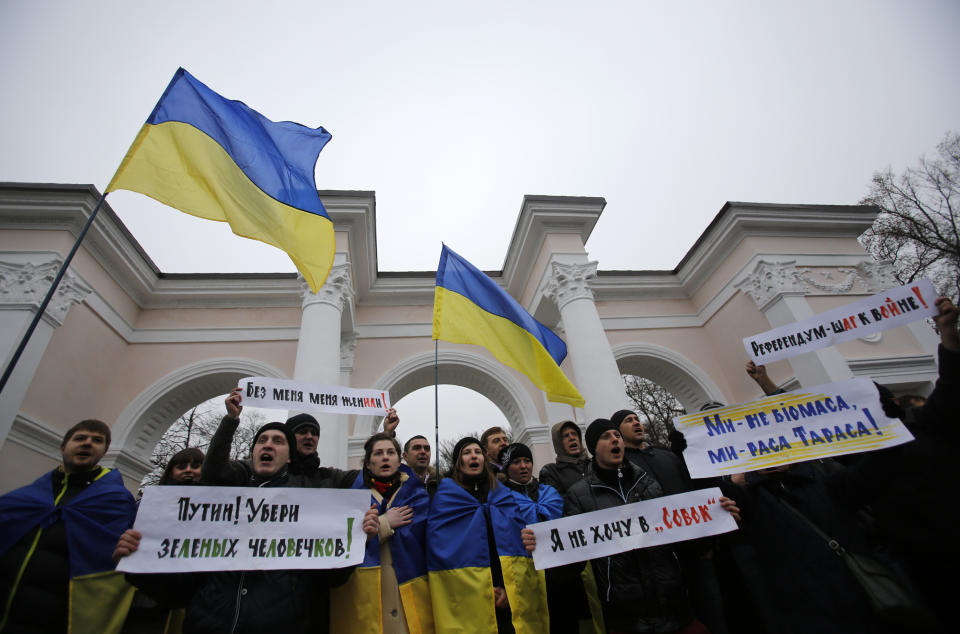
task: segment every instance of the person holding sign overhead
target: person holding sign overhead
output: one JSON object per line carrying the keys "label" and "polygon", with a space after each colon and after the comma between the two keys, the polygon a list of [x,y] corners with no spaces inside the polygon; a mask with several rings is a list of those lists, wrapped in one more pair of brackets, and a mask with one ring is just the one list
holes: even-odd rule
{"label": "person holding sign overhead", "polygon": [[[266,631],[281,631],[286,634],[326,632],[328,623],[328,587],[344,583],[354,568],[324,570],[258,570],[203,572],[172,574],[127,574],[128,580],[161,603],[173,606],[187,606],[183,632],[221,632],[261,634]],[[284,423],[276,422],[267,423],[258,430],[252,443],[250,462],[229,460],[230,447],[243,408],[240,388],[235,388],[225,401],[227,411],[211,442],[202,469],[202,480],[205,485],[248,487],[299,487],[324,486],[323,481],[289,473],[289,465],[297,442]],[[127,530],[117,546],[114,557],[123,557],[138,549],[141,536],[137,530]],[[365,515],[363,522],[365,532],[377,518],[375,508]]]}

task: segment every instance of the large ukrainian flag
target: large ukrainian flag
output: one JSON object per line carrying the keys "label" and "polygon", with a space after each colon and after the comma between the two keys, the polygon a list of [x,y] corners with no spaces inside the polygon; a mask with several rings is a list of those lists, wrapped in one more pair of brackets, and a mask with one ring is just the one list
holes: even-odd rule
{"label": "large ukrainian flag", "polygon": [[[411,524],[397,528],[388,543],[408,630],[412,634],[434,634],[434,627],[430,589],[428,583],[426,560],[427,524],[430,499],[420,479],[405,465],[400,465],[403,483],[391,499],[385,499],[378,494],[370,496],[382,516],[391,507],[409,506],[414,512]],[[339,634],[378,634],[384,631],[381,596],[381,544],[378,536],[367,540],[364,560],[343,586],[331,589],[330,631]],[[356,489],[365,488],[362,470],[352,486]]]}
{"label": "large ukrainian flag", "polygon": [[444,245],[442,249],[436,280],[432,338],[458,343],[479,345],[488,349],[498,360],[528,376],[532,382],[546,393],[548,400],[583,407],[584,399],[559,367],[566,355],[566,345],[559,337],[524,310],[517,301],[485,274]]}
{"label": "large ukrainian flag", "polygon": [[319,153],[332,136],[323,128],[312,129],[293,122],[272,122],[239,101],[226,100],[180,67],[140,131],[105,192],[124,189],[141,193],[196,217],[227,222],[235,234],[270,244],[286,251],[314,293],[323,285],[334,260],[335,244],[333,225],[319,198],[313,173]]}
{"label": "large ukrainian flag", "polygon": [[94,482],[65,503],[60,503],[70,476],[65,477],[63,489],[55,496],[51,471],[33,483],[0,497],[0,555],[38,527],[9,596],[2,599],[12,603],[20,579],[31,560],[42,532],[60,520],[65,526],[70,568],[68,632],[84,634],[93,632],[110,634],[121,631],[135,589],[126,583],[123,574],[115,571],[112,554],[121,534],[132,525],[136,512],[136,505],[118,471],[102,468]]}
{"label": "large ukrainian flag", "polygon": [[482,504],[455,482],[452,476],[442,479],[432,502],[428,527],[427,561],[435,626],[437,633],[488,634],[497,630],[487,525],[491,526],[511,612],[512,622],[517,634],[542,634],[550,631],[544,572],[535,570],[532,559],[523,546],[520,533],[525,524],[518,514],[517,502],[511,490],[501,484],[489,492],[487,502]]}

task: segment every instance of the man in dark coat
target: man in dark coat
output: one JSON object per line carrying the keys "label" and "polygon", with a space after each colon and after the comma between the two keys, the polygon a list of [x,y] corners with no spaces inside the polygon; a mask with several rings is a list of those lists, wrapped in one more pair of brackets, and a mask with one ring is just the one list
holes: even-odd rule
{"label": "man in dark coat", "polygon": [[[687,598],[680,566],[670,546],[634,550],[590,561],[605,624],[608,631],[627,632],[674,632],[692,624],[693,617]],[[595,419],[586,431],[587,446],[594,457],[587,476],[569,488],[565,497],[564,517],[637,502],[662,496],[663,490],[659,483],[639,467],[624,459],[624,445],[617,424],[605,419]]]}
{"label": "man in dark coat", "polygon": [[551,436],[556,455],[556,462],[544,465],[540,472],[539,479],[541,483],[553,486],[562,496],[576,482],[583,478],[586,474],[590,463],[590,458],[583,444],[581,431],[578,425],[572,421],[567,420],[554,424],[551,429]]}
{"label": "man in dark coat", "polygon": [[[137,506],[118,472],[98,465],[110,445],[110,428],[100,420],[84,420],[68,430],[61,444],[62,464],[33,483],[0,497],[0,629],[4,634],[66,632],[71,618],[73,631],[94,631],[103,626],[78,615],[71,599],[86,575],[112,570],[114,566],[111,556],[117,537],[133,523]],[[101,615],[107,614],[119,597],[104,597],[104,606],[90,606]],[[117,592],[130,592],[122,584],[122,575],[117,574]]]}
{"label": "man in dark coat", "polygon": [[[167,605],[186,605],[187,610],[183,628],[184,633],[223,631],[231,623],[230,632],[256,634],[276,630],[289,634],[327,631],[329,620],[328,586],[344,584],[353,568],[348,568],[319,571],[284,570],[146,575],[127,575],[133,584]],[[242,395],[238,387],[226,399],[227,413],[214,435],[203,464],[203,484],[222,486],[295,487],[334,487],[345,472],[320,467],[310,474],[289,474],[291,454],[296,446],[295,437],[284,423],[274,422],[264,425],[257,431],[252,445],[250,462],[229,460],[231,440],[239,423]],[[129,530],[120,539],[115,556],[122,557],[138,549],[140,535],[137,531]],[[377,516],[373,509],[366,514]]]}

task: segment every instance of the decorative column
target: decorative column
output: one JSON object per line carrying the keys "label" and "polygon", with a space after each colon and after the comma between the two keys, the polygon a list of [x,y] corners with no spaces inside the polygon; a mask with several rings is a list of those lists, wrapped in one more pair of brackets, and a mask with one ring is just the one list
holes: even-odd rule
{"label": "decorative column", "polygon": [[[337,385],[341,384],[341,321],[344,307],[353,300],[354,294],[349,264],[343,263],[333,267],[324,286],[316,293],[312,293],[308,285],[300,278],[303,298],[301,323],[294,374],[294,380],[318,384]],[[343,415],[322,414],[317,416],[320,427],[320,438],[318,444],[318,454],[322,465],[342,468],[346,467],[347,447],[347,417]]]}
{"label": "decorative column", "polygon": [[584,420],[591,421],[596,418],[608,418],[615,410],[630,407],[622,379],[594,302],[594,297],[588,281],[596,275],[597,262],[565,263],[553,261],[544,295],[557,303],[565,331],[569,360],[575,376],[571,378],[585,399]]}
{"label": "decorative column", "polygon": [[[760,260],[753,272],[737,283],[736,287],[754,300],[760,310],[764,313],[772,327],[783,326],[815,315],[806,300],[807,287],[795,265],[795,261],[771,262]],[[806,353],[787,359],[793,369],[796,378],[802,386],[810,386],[852,378],[853,374],[843,357],[834,346]]]}
{"label": "decorative column", "polygon": [[[58,272],[61,261],[53,260],[37,264],[32,262],[20,263],[0,262],[0,356],[5,369]],[[0,447],[4,443],[53,333],[54,329],[62,325],[71,306],[84,300],[92,291],[90,287],[68,270],[41,319],[0,396]]]}

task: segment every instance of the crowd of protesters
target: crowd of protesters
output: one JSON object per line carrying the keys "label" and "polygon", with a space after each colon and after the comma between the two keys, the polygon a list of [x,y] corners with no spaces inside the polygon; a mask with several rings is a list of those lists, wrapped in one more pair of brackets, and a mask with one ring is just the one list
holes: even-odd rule
{"label": "crowd of protesters", "polygon": [[[644,422],[634,411],[619,410],[582,428],[573,421],[561,421],[550,428],[556,459],[534,475],[534,453],[498,427],[456,442],[449,472],[440,478],[432,466],[429,440],[415,435],[401,445],[395,437],[400,418],[390,409],[382,430],[365,442],[362,469],[342,470],[321,465],[318,455],[319,423],[306,413],[258,429],[247,460],[230,460],[229,451],[243,408],[239,388],[226,397],[226,412],[205,455],[197,448],[184,449],[172,457],[158,484],[257,487],[354,488],[371,493],[362,528],[368,539],[360,566],[327,570],[262,570],[125,575],[132,588],[124,603],[125,620],[112,621],[112,631],[139,632],[486,632],[792,633],[947,632],[958,549],[954,529],[951,422],[960,416],[960,347],[956,308],[947,298],[938,298],[939,377],[930,396],[895,395],[877,385],[886,415],[901,419],[916,440],[898,447],[702,480],[692,480],[681,457],[683,436],[671,435],[672,448],[653,446],[646,441]],[[88,631],[74,583],[80,569],[106,569],[138,549],[142,534],[131,528],[137,508],[118,473],[99,465],[111,442],[107,424],[87,419],[68,430],[61,444],[62,464],[32,484],[0,497],[0,633]],[[638,549],[533,573],[521,564],[537,546],[530,524],[719,485],[721,506],[736,519],[739,530],[724,535]],[[854,553],[892,579],[902,596],[902,611],[880,611],[843,553]],[[781,392],[760,365],[745,368],[765,395]],[[461,575],[435,575],[448,570],[468,571]]]}

